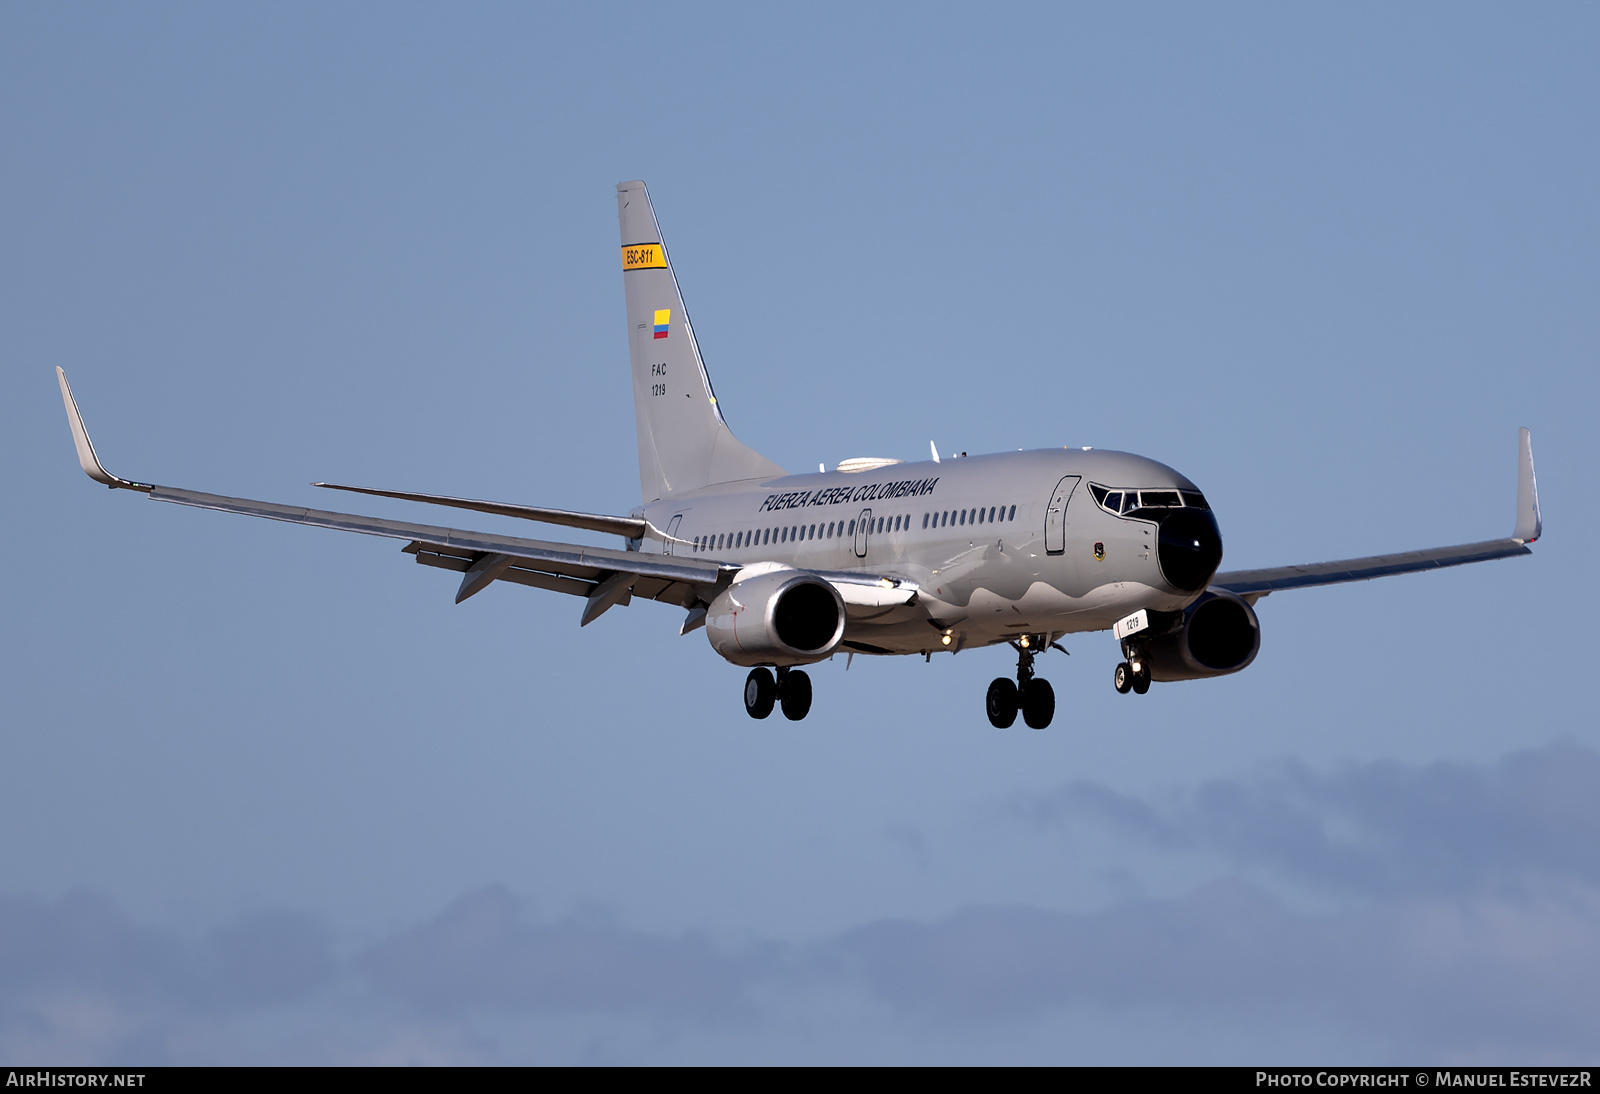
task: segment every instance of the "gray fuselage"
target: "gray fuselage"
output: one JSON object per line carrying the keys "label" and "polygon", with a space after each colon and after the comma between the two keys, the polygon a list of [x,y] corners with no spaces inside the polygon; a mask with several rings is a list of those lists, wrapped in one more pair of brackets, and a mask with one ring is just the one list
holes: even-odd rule
{"label": "gray fuselage", "polygon": [[[1102,630],[1139,609],[1178,611],[1199,596],[1222,554],[1215,522],[1193,482],[1166,465],[1136,455],[1100,450],[1052,449],[883,466],[860,472],[822,472],[721,484],[644,506],[641,513],[672,539],[646,538],[639,549],[740,565],[777,564],[812,571],[843,571],[909,580],[921,590],[912,603],[885,608],[851,608],[843,641],[849,649],[898,654],[993,644],[1021,636]],[[1113,513],[1103,499],[1130,492],[1169,491],[1177,504],[1169,510],[1132,505]],[[1176,545],[1161,527],[1174,518],[1183,526]]]}

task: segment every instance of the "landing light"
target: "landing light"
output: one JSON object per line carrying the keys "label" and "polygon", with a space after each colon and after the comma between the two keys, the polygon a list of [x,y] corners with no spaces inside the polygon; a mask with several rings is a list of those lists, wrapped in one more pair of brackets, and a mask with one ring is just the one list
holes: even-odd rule
{"label": "landing light", "polygon": [[941,636],[941,643],[946,646],[950,645],[952,641],[952,636],[947,633]]}
{"label": "landing light", "polygon": [[1025,649],[1029,648],[1030,642],[1028,635],[1025,634],[1020,637],[1020,646]]}

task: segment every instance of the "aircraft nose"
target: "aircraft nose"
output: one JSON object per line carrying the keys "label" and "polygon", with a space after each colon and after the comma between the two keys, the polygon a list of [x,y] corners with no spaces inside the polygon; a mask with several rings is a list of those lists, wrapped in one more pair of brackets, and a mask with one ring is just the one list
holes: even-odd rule
{"label": "aircraft nose", "polygon": [[1203,588],[1217,569],[1222,559],[1222,541],[1216,520],[1209,510],[1186,508],[1174,512],[1161,523],[1158,535],[1158,560],[1162,574],[1169,584],[1182,592],[1196,592]]}

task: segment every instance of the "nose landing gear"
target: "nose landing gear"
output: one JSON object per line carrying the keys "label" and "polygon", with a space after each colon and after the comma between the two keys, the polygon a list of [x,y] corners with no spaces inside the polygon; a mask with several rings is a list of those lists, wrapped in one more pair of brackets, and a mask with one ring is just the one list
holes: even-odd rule
{"label": "nose landing gear", "polygon": [[1005,678],[997,678],[990,684],[986,698],[986,713],[992,725],[1001,729],[1011,727],[1020,709],[1026,725],[1039,731],[1051,725],[1055,709],[1055,696],[1049,681],[1034,676],[1033,662],[1037,650],[1046,648],[1049,636],[1026,636],[1014,645],[1019,655],[1016,684]]}
{"label": "nose landing gear", "polygon": [[1130,691],[1142,695],[1148,692],[1151,682],[1151,678],[1149,666],[1141,651],[1124,643],[1124,652],[1127,659],[1116,666],[1114,673],[1114,686],[1119,693],[1126,694]]}

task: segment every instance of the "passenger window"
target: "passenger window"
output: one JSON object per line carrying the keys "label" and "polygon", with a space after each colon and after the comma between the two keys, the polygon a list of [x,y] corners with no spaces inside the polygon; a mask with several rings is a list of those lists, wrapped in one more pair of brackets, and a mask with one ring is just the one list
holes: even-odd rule
{"label": "passenger window", "polygon": [[816,525],[810,525],[807,534],[807,538],[811,539],[815,538],[816,529]]}
{"label": "passenger window", "polygon": [[928,527],[929,517],[929,513],[924,513],[922,521],[922,527],[925,531]]}
{"label": "passenger window", "polygon": [[1011,505],[1009,512],[1008,520],[1014,519],[1016,514],[1016,505]]}
{"label": "passenger window", "polygon": [[848,534],[853,536],[855,532],[856,521],[852,519],[849,523],[848,528]]}

